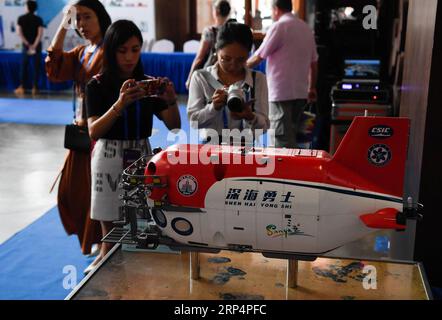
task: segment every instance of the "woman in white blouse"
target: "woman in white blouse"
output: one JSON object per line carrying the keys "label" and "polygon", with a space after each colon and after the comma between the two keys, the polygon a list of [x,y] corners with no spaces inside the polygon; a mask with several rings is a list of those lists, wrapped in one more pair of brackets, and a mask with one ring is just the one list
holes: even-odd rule
{"label": "woman in white blouse", "polygon": [[[201,135],[204,141],[213,141],[213,134],[216,130],[219,139],[229,134],[229,130],[236,129],[240,131],[246,129],[253,134],[259,129],[263,132],[269,128],[268,109],[268,92],[265,74],[246,68],[246,62],[253,44],[253,37],[250,28],[246,25],[234,22],[230,22],[221,27],[216,43],[217,55],[217,61],[214,65],[203,70],[196,71],[192,76],[189,91],[189,96],[187,113],[192,127],[198,129],[202,129]],[[228,99],[232,96],[228,90],[233,86],[243,97],[243,102],[237,107],[227,106]],[[209,134],[208,129],[212,129]],[[228,142],[217,140],[221,142]]]}

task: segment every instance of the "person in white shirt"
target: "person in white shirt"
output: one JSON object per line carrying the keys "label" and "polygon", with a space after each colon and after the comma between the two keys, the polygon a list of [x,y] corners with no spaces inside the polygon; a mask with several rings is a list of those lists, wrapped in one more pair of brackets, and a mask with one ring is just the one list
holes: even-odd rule
{"label": "person in white shirt", "polygon": [[[241,23],[229,22],[220,29],[217,40],[217,63],[205,70],[197,70],[191,78],[187,114],[193,128],[202,129],[201,136],[208,142],[214,137],[208,136],[208,131],[203,129],[212,129],[217,132],[219,139],[223,139],[223,133],[229,132],[222,129],[237,129],[241,131],[248,129],[253,135],[256,129],[268,130],[270,123],[268,117],[268,92],[265,74],[246,68],[246,62],[253,44],[253,36],[249,27]],[[228,96],[228,88],[233,85],[244,91],[246,98],[238,110],[227,106]]]}

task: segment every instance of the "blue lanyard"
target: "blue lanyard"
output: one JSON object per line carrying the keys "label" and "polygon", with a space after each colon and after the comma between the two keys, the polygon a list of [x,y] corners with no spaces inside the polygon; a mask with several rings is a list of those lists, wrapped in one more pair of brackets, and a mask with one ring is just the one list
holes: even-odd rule
{"label": "blue lanyard", "polygon": [[226,105],[223,109],[223,121],[224,129],[228,129],[228,121],[226,109]]}
{"label": "blue lanyard", "polygon": [[[136,139],[139,140],[140,138],[140,127],[141,115],[141,111],[140,100],[136,101]],[[129,123],[128,125],[129,120],[128,118],[127,111],[125,108],[124,113],[124,130],[125,140],[129,140]]]}
{"label": "blue lanyard", "polygon": [[[101,46],[101,43],[99,43],[94,50],[90,58],[86,67],[86,70],[89,70],[91,64],[98,50]],[[73,94],[74,97],[73,102],[73,106],[74,120],[76,117],[76,95],[75,84],[73,88]],[[77,69],[76,68],[76,73],[78,73],[85,59],[85,56],[87,49],[85,48],[80,59],[80,63]]]}
{"label": "blue lanyard", "polygon": [[[250,90],[248,90],[245,92],[246,96],[246,101],[250,101],[251,97],[250,94]],[[240,125],[240,130],[241,132],[244,128],[244,120],[241,120]]]}
{"label": "blue lanyard", "polygon": [[[86,68],[86,70],[89,70],[91,64],[98,50],[101,46],[101,43],[97,45],[88,61]],[[84,59],[85,61],[86,48],[85,48],[82,54],[82,56],[80,60],[80,65],[83,65]]]}

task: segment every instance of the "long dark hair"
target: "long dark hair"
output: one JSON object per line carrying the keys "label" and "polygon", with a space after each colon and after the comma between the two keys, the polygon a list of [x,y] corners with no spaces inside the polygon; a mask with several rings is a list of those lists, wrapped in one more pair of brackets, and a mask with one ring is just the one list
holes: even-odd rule
{"label": "long dark hair", "polygon": [[[119,68],[116,56],[118,48],[134,36],[140,41],[141,47],[143,43],[143,38],[139,29],[132,21],[126,20],[118,20],[111,25],[105,35],[103,43],[104,56],[103,60],[102,75],[105,79],[114,83],[119,81]],[[135,68],[133,77],[137,80],[143,80],[144,74],[142,62],[140,58]]]}
{"label": "long dark hair", "polygon": [[[101,33],[102,38],[105,34],[112,22],[110,17],[105,8],[100,1],[96,0],[79,0],[73,5],[76,6],[83,6],[93,10],[96,15],[98,19],[99,24]],[[81,37],[81,34],[77,31],[79,30],[75,29],[76,33]]]}

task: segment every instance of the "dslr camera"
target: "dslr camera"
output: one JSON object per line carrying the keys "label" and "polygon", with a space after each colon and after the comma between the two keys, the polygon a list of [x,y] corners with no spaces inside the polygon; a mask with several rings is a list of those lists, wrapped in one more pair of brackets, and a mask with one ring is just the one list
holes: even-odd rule
{"label": "dslr camera", "polygon": [[244,84],[240,85],[241,84],[234,84],[230,86],[226,90],[228,96],[227,99],[227,106],[231,112],[236,112],[238,113],[243,111],[243,107],[246,102],[248,102],[249,95],[250,89],[248,85]]}

